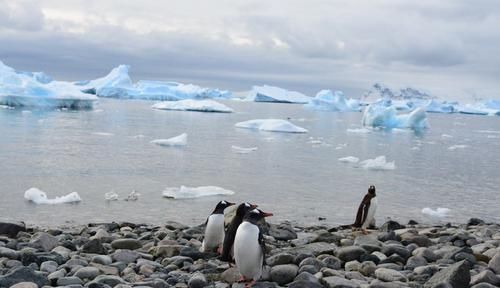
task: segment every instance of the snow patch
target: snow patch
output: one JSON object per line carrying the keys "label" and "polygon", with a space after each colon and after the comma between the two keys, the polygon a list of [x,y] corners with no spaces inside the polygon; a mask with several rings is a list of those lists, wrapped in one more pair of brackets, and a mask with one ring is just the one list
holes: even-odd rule
{"label": "snow patch", "polygon": [[77,192],[73,192],[66,195],[58,197],[51,199],[48,198],[46,192],[34,187],[27,190],[24,194],[24,198],[36,204],[54,204],[71,203],[80,202],[81,198]]}
{"label": "snow patch", "polygon": [[182,186],[180,187],[167,187],[163,192],[163,197],[177,199],[190,199],[209,196],[222,195],[232,195],[236,192],[215,186],[208,186],[192,187]]}
{"label": "snow patch", "polygon": [[236,127],[241,128],[251,129],[265,131],[274,132],[297,133],[306,133],[309,131],[301,127],[295,125],[288,121],[280,119],[254,119],[256,120],[251,120],[240,122],[235,124]]}

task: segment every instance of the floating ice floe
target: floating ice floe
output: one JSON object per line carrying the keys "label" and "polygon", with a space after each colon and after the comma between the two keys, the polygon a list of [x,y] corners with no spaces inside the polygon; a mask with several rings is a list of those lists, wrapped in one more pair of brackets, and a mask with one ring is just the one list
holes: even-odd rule
{"label": "floating ice floe", "polygon": [[422,213],[429,216],[434,217],[442,218],[448,216],[448,214],[451,210],[447,208],[438,207],[436,210],[431,209],[433,208],[426,207],[421,210]]}
{"label": "floating ice floe", "polygon": [[372,170],[393,170],[396,168],[395,163],[394,161],[388,162],[386,161],[386,157],[384,156],[378,156],[377,158],[364,160],[360,162],[361,167],[365,169]]}
{"label": "floating ice floe", "polygon": [[459,145],[453,145],[449,147],[448,146],[448,150],[453,150],[451,151],[459,149],[464,149],[468,147],[468,145],[465,145],[461,144]]}
{"label": "floating ice floe", "polygon": [[139,198],[139,196],[142,195],[134,190],[127,196],[128,197],[123,200],[128,201],[137,201]]}
{"label": "floating ice floe", "polygon": [[174,146],[186,146],[187,144],[187,134],[185,133],[182,134],[168,139],[156,139],[151,141],[150,143],[155,144],[161,146],[167,146],[165,147]]}
{"label": "floating ice floe", "polygon": [[59,108],[82,109],[92,108],[93,104],[98,98],[93,95],[89,95],[81,92],[76,86],[71,83],[62,81],[53,81],[46,75],[40,72],[19,72],[0,61],[0,105],[27,107],[50,108]]}
{"label": "floating ice floe", "polygon": [[209,196],[222,195],[233,195],[235,191],[228,190],[220,187],[214,186],[210,186],[190,187],[182,186],[180,187],[167,187],[163,192],[163,197],[177,199],[189,199]]}
{"label": "floating ice floe", "polygon": [[405,128],[418,129],[427,128],[428,124],[426,114],[424,108],[418,108],[407,114],[398,114],[395,108],[391,106],[386,106],[383,101],[379,101],[368,106],[365,110],[362,120],[363,126],[376,127],[380,127],[388,129],[397,128]]}
{"label": "floating ice floe", "polygon": [[315,109],[315,110],[330,111],[346,112],[353,111],[362,111],[358,100],[354,99],[346,99],[342,91],[337,91],[333,92],[330,90],[322,90],[313,98],[311,98],[309,103],[305,104],[305,107]]}
{"label": "floating ice floe", "polygon": [[232,145],[234,146],[231,146],[233,152],[241,154],[247,154],[258,150],[258,147],[243,147]]}
{"label": "floating ice floe", "polygon": [[345,163],[358,163],[360,159],[358,157],[352,156],[346,156],[348,157],[339,158],[338,161]]}
{"label": "floating ice floe", "polygon": [[453,138],[453,136],[448,134],[442,134],[441,137],[444,138]]}
{"label": "floating ice floe", "polygon": [[24,194],[24,198],[36,204],[54,204],[71,203],[80,202],[81,198],[77,192],[73,192],[66,195],[58,197],[51,199],[48,198],[46,193],[39,189],[34,187],[27,190]]}
{"label": "floating ice floe", "polygon": [[251,90],[245,100],[249,101],[260,102],[267,102],[288,103],[307,104],[311,99],[311,98],[299,92],[293,91],[289,91],[285,89],[277,87],[265,85],[263,86],[253,86]]}
{"label": "floating ice floe", "polygon": [[196,85],[173,82],[154,81],[142,80],[134,84],[129,75],[130,66],[126,65],[120,65],[112,70],[109,74],[101,78],[89,81],[82,81],[73,83],[83,91],[90,94],[94,94],[100,97],[108,97],[126,99],[166,100],[177,101],[175,100],[190,99],[221,98],[229,98],[232,94],[228,91],[208,88],[203,88]]}
{"label": "floating ice floe", "polygon": [[105,132],[94,132],[91,134],[101,136],[109,136],[107,137],[111,136],[115,136],[114,135],[113,133]]}
{"label": "floating ice floe", "polygon": [[487,115],[490,113],[469,104],[468,104],[464,106],[460,106],[458,109],[459,113],[465,114],[478,115]]}
{"label": "floating ice floe", "polygon": [[152,109],[167,110],[188,111],[209,112],[230,113],[234,111],[227,106],[218,102],[211,100],[202,100],[184,99],[186,100],[181,100],[173,102],[162,102],[152,105]]}
{"label": "floating ice floe", "polygon": [[256,120],[251,120],[240,122],[235,124],[236,127],[241,128],[251,129],[264,131],[275,132],[298,133],[306,133],[309,131],[293,124],[288,121],[280,119],[254,119]]}
{"label": "floating ice floe", "polygon": [[104,196],[106,201],[114,201],[118,200],[119,196],[118,194],[113,191],[112,191],[105,193],[105,195]]}

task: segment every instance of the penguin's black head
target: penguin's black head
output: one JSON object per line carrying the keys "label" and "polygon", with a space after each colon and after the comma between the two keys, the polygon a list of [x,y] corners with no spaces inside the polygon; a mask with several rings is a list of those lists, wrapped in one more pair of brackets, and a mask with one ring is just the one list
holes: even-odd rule
{"label": "penguin's black head", "polygon": [[368,193],[374,196],[376,195],[376,189],[374,185],[370,185],[370,187],[368,189]]}
{"label": "penguin's black head", "polygon": [[272,213],[264,212],[261,210],[256,208],[247,212],[244,217],[244,221],[247,221],[255,224],[260,220],[266,217],[273,216],[273,214]]}
{"label": "penguin's black head", "polygon": [[235,203],[227,202],[229,201],[222,200],[217,204],[213,213],[214,214],[223,214],[225,209],[230,206],[235,205]]}
{"label": "penguin's black head", "polygon": [[249,211],[253,209],[257,208],[257,205],[248,203],[249,202],[245,202],[241,204],[238,207],[236,212],[236,216],[241,217],[242,217]]}

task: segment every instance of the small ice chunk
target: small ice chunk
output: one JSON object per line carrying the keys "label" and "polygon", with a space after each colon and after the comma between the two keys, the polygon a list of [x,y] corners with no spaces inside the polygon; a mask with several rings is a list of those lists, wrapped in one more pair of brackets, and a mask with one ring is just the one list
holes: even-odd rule
{"label": "small ice chunk", "polygon": [[438,217],[440,218],[448,216],[448,214],[451,210],[447,208],[438,207],[436,210],[431,209],[433,208],[425,207],[427,208],[423,208],[421,211],[423,214],[428,215],[432,217]]}
{"label": "small ice chunk", "polygon": [[53,199],[49,199],[44,191],[41,190],[33,187],[25,191],[24,198],[36,204],[51,204],[72,203],[79,202],[82,200],[77,192],[73,192],[66,195],[65,196],[57,197]]}
{"label": "small ice chunk", "polygon": [[184,99],[186,100],[174,101],[170,101],[160,102],[153,105],[152,106],[153,109],[166,110],[189,111],[207,112],[230,113],[234,111],[227,106],[218,102],[211,100],[200,100]]}
{"label": "small ice chunk", "polygon": [[185,133],[182,134],[168,139],[156,139],[151,141],[150,143],[155,144],[161,146],[169,147],[172,146],[186,146],[187,144],[187,134]]}
{"label": "small ice chunk", "polygon": [[105,200],[108,201],[114,201],[118,200],[119,195],[112,190],[112,191],[105,193]]}
{"label": "small ice chunk", "polygon": [[372,131],[371,129],[365,128],[350,128],[346,130],[348,133],[359,134],[364,134],[371,133]]}
{"label": "small ice chunk", "polygon": [[127,198],[123,200],[128,201],[135,201],[139,199],[140,193],[136,192],[136,190],[133,190],[127,197]]}
{"label": "small ice chunk", "polygon": [[395,163],[394,161],[390,162],[387,162],[385,156],[379,156],[373,159],[368,159],[361,162],[360,163],[362,168],[370,170],[393,170],[396,168]]}
{"label": "small ice chunk", "polygon": [[241,154],[247,154],[252,152],[257,151],[258,147],[247,147],[249,148],[237,146],[233,145],[234,146],[231,146],[233,152]]}
{"label": "small ice chunk", "polygon": [[109,136],[107,137],[111,136],[115,136],[114,135],[113,133],[105,132],[94,132],[91,134],[101,136]]}
{"label": "small ice chunk", "polygon": [[463,144],[459,145],[453,145],[449,147],[448,146],[448,150],[452,150],[451,151],[459,149],[464,149],[468,147],[468,145],[464,145]]}
{"label": "small ice chunk", "polygon": [[339,158],[338,161],[345,163],[358,163],[360,159],[354,156],[346,156],[348,157]]}
{"label": "small ice chunk", "polygon": [[167,187],[163,192],[163,197],[177,199],[189,199],[201,197],[220,195],[233,195],[235,191],[228,190],[220,187],[214,186],[208,186],[192,187],[182,186],[180,187]]}
{"label": "small ice chunk", "polygon": [[257,119],[253,120],[250,120],[242,122],[236,123],[235,126],[239,128],[255,129],[256,130],[275,132],[298,133],[306,133],[309,131],[301,127],[295,125],[288,121],[280,119]]}
{"label": "small ice chunk", "polygon": [[448,134],[442,134],[441,137],[444,138],[453,138],[453,136]]}

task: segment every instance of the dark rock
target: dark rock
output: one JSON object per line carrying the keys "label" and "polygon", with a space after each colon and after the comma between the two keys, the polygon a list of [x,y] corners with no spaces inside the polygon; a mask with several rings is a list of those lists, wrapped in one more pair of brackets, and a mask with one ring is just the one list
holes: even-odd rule
{"label": "dark rock", "polygon": [[491,284],[487,283],[481,283],[477,284],[473,286],[470,287],[472,288],[496,288],[499,286],[495,286]]}
{"label": "dark rock", "polygon": [[[110,285],[108,286],[114,287],[119,284],[125,284],[126,282],[121,278],[117,276],[109,275],[99,275],[91,282],[90,283],[94,283],[101,284]],[[90,286],[90,284],[89,283],[89,288]]]}
{"label": "dark rock", "polygon": [[300,247],[296,247],[292,249],[289,250],[298,254],[302,253],[305,254],[312,254],[316,256],[318,255],[325,254],[332,254],[336,247],[336,246],[333,245],[329,243],[323,242],[314,242],[316,243],[311,243],[304,245]]}
{"label": "dark rock", "polygon": [[271,268],[270,277],[271,275],[271,280],[278,283],[279,285],[283,285],[292,282],[296,276],[298,271],[298,267],[296,265],[290,264],[286,264],[284,265],[278,265]]}
{"label": "dark rock", "polygon": [[25,232],[26,230],[26,226],[24,222],[18,223],[17,223],[0,222],[0,235],[5,235],[11,238],[15,238],[20,231]]}
{"label": "dark rock", "polygon": [[405,228],[405,226],[398,223],[398,222],[391,220],[389,220],[380,227],[379,230],[384,232],[388,232],[396,230]]}
{"label": "dark rock", "polygon": [[280,253],[267,258],[266,263],[271,266],[273,266],[285,264],[289,264],[294,263],[294,258],[296,257],[291,254],[287,253]]}
{"label": "dark rock", "polygon": [[338,249],[335,253],[338,258],[345,262],[356,260],[360,260],[360,257],[365,254],[367,254],[366,250],[360,247],[356,246],[351,246],[347,247],[343,247]]}
{"label": "dark rock", "polygon": [[413,220],[409,220],[408,225],[418,225],[419,223],[417,221]]}
{"label": "dark rock", "polygon": [[120,250],[115,251],[111,256],[115,261],[126,263],[126,264],[134,262],[140,257],[139,253],[136,252],[136,251],[120,249]]}
{"label": "dark rock", "polygon": [[0,277],[0,287],[9,287],[17,283],[24,282],[31,282],[35,283],[40,287],[48,284],[48,278],[41,273],[36,272],[31,269],[27,267],[22,266],[14,268],[8,273]]}
{"label": "dark rock", "polygon": [[376,278],[382,281],[387,282],[392,282],[396,281],[407,282],[407,278],[400,272],[395,270],[384,268],[377,268],[374,273]]}
{"label": "dark rock", "polygon": [[299,281],[299,280],[311,282],[315,282],[319,284],[319,280],[312,274],[307,272],[301,272],[295,277],[294,281]]}
{"label": "dark rock", "polygon": [[491,271],[491,270],[486,269],[481,272],[471,277],[470,285],[473,285],[485,282],[496,286],[500,285],[500,278]]}
{"label": "dark rock", "polygon": [[190,247],[186,246],[180,250],[180,256],[185,256],[190,258],[194,260],[196,260],[204,258],[205,254],[201,252],[197,249],[193,247]]}
{"label": "dark rock", "polygon": [[118,239],[114,240],[111,244],[111,247],[114,249],[122,249],[135,250],[141,248],[142,246],[140,242],[138,240],[129,238],[121,238],[123,239]]}
{"label": "dark rock", "polygon": [[57,281],[57,285],[60,286],[78,285],[84,284],[83,283],[83,282],[80,278],[73,276],[69,276],[71,277],[63,277],[58,279]]}
{"label": "dark rock", "polygon": [[337,270],[341,268],[342,262],[339,258],[332,256],[326,256],[322,261],[325,265],[327,267],[331,269],[335,269]]}
{"label": "dark rock", "polygon": [[316,282],[304,280],[296,280],[288,285],[288,288],[322,288],[325,287],[317,282]]}
{"label": "dark rock", "polygon": [[467,224],[473,226],[482,225],[486,224],[484,223],[486,222],[478,218],[471,218],[469,219]]}
{"label": "dark rock", "polygon": [[388,232],[381,232],[378,236],[378,240],[382,241],[383,242],[390,241],[388,240],[400,241],[401,239],[394,231],[390,231]]}
{"label": "dark rock", "polygon": [[428,264],[427,260],[424,257],[420,256],[411,256],[407,261],[405,268],[407,270],[413,270],[417,267],[424,266]]}
{"label": "dark rock", "polygon": [[335,233],[332,233],[326,230],[319,230],[321,231],[317,231],[317,238],[313,241],[316,242],[324,242],[329,243],[340,244],[340,240],[343,238],[342,236]]}
{"label": "dark rock", "polygon": [[39,232],[35,234],[34,234],[31,241],[30,241],[33,246],[47,252],[58,246],[59,242],[59,241],[56,237],[44,232]]}
{"label": "dark rock", "polygon": [[12,249],[4,247],[0,247],[0,257],[5,257],[11,259],[18,259],[20,253]]}
{"label": "dark rock", "polygon": [[411,243],[414,243],[420,247],[428,247],[433,245],[432,241],[426,236],[421,235],[417,235],[410,233],[405,233],[401,235],[401,242],[403,245],[407,245]]}
{"label": "dark rock", "polygon": [[465,260],[454,264],[440,271],[435,274],[425,283],[424,287],[429,288],[434,287],[439,284],[448,284],[455,288],[464,288],[468,287],[471,278],[470,274],[469,265]]}
{"label": "dark rock", "polygon": [[405,259],[408,259],[411,255],[411,253],[403,246],[395,244],[389,244],[383,246],[381,252],[388,256],[395,254],[399,255],[400,256]]}
{"label": "dark rock", "polygon": [[330,288],[357,288],[361,286],[353,280],[347,280],[347,279],[336,276],[329,276],[331,277],[326,277],[322,279],[322,281],[325,287]]}
{"label": "dark rock", "polygon": [[492,270],[495,274],[500,274],[500,252],[497,252],[494,257],[490,260],[488,264],[488,268]]}
{"label": "dark rock", "polygon": [[83,245],[81,249],[81,250],[83,253],[102,254],[106,254],[106,249],[102,244],[100,239],[93,239]]}
{"label": "dark rock", "polygon": [[207,284],[207,280],[205,277],[202,273],[196,273],[192,275],[188,282],[188,284],[189,288],[202,288],[206,286]]}
{"label": "dark rock", "polygon": [[376,255],[370,254],[365,254],[360,257],[360,262],[364,262],[369,261],[373,262],[378,265],[379,264],[381,260]]}
{"label": "dark rock", "polygon": [[292,226],[288,223],[282,223],[278,225],[270,224],[269,231],[269,236],[273,236],[276,240],[289,241],[287,240],[297,239],[297,235]]}

